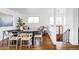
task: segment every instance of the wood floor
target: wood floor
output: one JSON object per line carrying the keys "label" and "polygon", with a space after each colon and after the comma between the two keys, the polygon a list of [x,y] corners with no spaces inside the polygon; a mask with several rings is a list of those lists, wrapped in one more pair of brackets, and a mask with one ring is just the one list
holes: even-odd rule
{"label": "wood floor", "polygon": [[[23,46],[21,50],[52,50],[56,50],[56,45],[53,44],[48,34],[44,34],[43,37],[42,45],[40,47],[34,48],[33,46],[30,48],[24,47]],[[64,50],[79,50],[79,46],[75,46],[70,44],[71,43],[67,43],[63,45],[64,47],[63,51]],[[4,46],[0,46],[0,50],[16,50],[20,50],[20,47],[18,45],[17,49],[16,49],[15,45],[14,47],[9,47],[9,49],[7,45],[2,45]]]}
{"label": "wood floor", "polygon": [[79,45],[73,45],[69,43],[65,43],[67,44],[64,44],[64,50],[79,50]]}
{"label": "wood floor", "polygon": [[[22,50],[56,50],[56,46],[53,44],[51,40],[47,34],[44,34],[43,36],[42,45],[39,47],[34,48],[33,46],[30,48],[26,47],[22,47],[21,51]],[[16,49],[15,45],[13,48],[13,46],[8,48],[8,46],[6,45],[2,45],[4,46],[0,46],[0,50],[16,50]],[[18,45],[17,50],[20,50],[20,47]]]}

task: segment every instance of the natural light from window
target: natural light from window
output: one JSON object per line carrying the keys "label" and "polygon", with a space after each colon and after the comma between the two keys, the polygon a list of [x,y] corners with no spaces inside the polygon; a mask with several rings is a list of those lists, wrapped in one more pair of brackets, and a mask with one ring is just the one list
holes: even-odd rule
{"label": "natural light from window", "polygon": [[28,23],[39,23],[39,17],[28,17]]}
{"label": "natural light from window", "polygon": [[62,17],[56,17],[56,25],[63,25]]}
{"label": "natural light from window", "polygon": [[50,17],[49,21],[50,19],[50,25],[54,25],[54,17]]}

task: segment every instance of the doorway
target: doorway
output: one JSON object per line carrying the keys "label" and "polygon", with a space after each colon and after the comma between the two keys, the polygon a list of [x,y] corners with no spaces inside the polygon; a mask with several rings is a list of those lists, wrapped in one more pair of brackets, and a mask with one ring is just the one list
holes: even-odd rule
{"label": "doorway", "polygon": [[57,25],[56,28],[56,41],[63,41],[63,26],[61,25]]}

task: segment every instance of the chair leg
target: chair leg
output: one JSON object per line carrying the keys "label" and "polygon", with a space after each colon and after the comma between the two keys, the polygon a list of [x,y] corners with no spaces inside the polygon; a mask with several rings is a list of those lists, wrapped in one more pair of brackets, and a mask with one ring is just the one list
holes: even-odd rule
{"label": "chair leg", "polygon": [[40,44],[41,46],[42,44],[42,39],[41,37]]}
{"label": "chair leg", "polygon": [[32,44],[32,40],[30,38],[29,43],[29,48],[31,48]]}
{"label": "chair leg", "polygon": [[20,51],[22,47],[22,41],[21,39],[20,46]]}
{"label": "chair leg", "polygon": [[30,48],[30,42],[28,42],[28,48]]}
{"label": "chair leg", "polygon": [[8,47],[9,49],[10,40],[8,40]]}
{"label": "chair leg", "polygon": [[12,40],[9,40],[9,44],[8,48],[10,48],[11,45],[12,47]]}
{"label": "chair leg", "polygon": [[12,39],[10,43],[11,45],[10,44],[11,48],[13,44],[13,41]]}
{"label": "chair leg", "polygon": [[18,44],[18,40],[16,40],[16,49],[17,51]]}
{"label": "chair leg", "polygon": [[[8,43],[8,49],[12,44],[12,40],[9,40]],[[10,46],[10,44],[11,44],[11,45]]]}
{"label": "chair leg", "polygon": [[8,48],[9,50],[10,40],[9,41],[10,37],[9,36],[8,43]]}

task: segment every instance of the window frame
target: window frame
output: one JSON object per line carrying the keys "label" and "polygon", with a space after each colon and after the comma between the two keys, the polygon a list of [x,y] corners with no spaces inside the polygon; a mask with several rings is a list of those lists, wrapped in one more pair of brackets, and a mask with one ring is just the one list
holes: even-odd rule
{"label": "window frame", "polygon": [[[29,16],[28,19],[27,23],[28,22],[30,24],[36,24],[40,22],[40,17],[38,16]],[[32,17],[33,19],[34,20],[31,22],[29,22],[29,18]],[[38,22],[33,21],[36,19],[33,18],[38,17]]]}
{"label": "window frame", "polygon": [[[49,17],[49,23],[51,25],[55,25],[55,23],[54,16],[50,16],[52,17]],[[52,20],[53,23],[51,23],[51,19],[50,18],[53,18],[53,22]]]}

